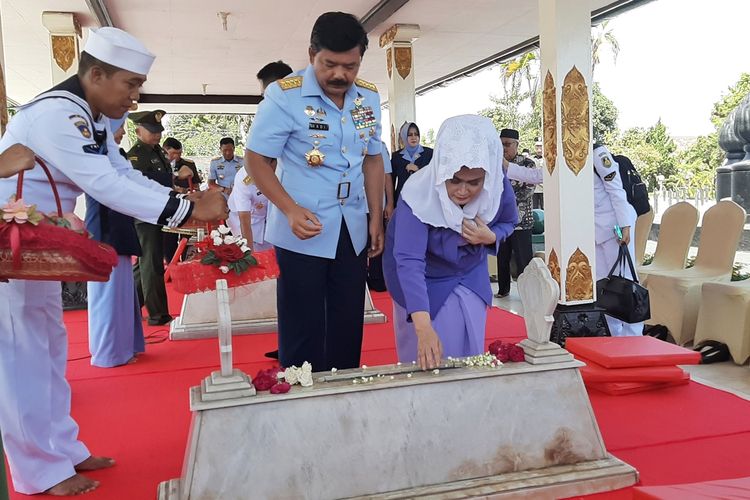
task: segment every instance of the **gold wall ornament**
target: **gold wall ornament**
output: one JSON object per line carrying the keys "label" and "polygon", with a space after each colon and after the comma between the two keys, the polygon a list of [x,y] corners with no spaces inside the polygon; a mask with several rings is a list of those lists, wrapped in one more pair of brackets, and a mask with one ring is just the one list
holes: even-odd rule
{"label": "gold wall ornament", "polygon": [[391,151],[393,152],[397,151],[396,144],[396,137],[395,128],[392,122],[390,127],[391,131]]}
{"label": "gold wall ornament", "polygon": [[394,47],[394,55],[396,68],[398,72],[402,79],[406,79],[409,75],[411,71],[412,63],[412,51],[411,47]]}
{"label": "gold wall ornament", "polygon": [[591,267],[588,259],[584,253],[578,247],[570,258],[566,270],[566,282],[565,286],[566,292],[566,299],[569,301],[576,301],[593,299],[593,283]]}
{"label": "gold wall ornament", "polygon": [[[544,82],[542,112],[543,110],[543,134],[544,156],[548,172],[551,176],[556,168],[557,150],[557,127],[556,104],[556,90],[554,80],[548,69]],[[559,273],[557,281],[559,282]]]}
{"label": "gold wall ornament", "polygon": [[590,128],[589,121],[590,111],[588,89],[584,77],[575,66],[568,73],[563,82],[561,103],[563,155],[569,168],[577,175],[584,168],[590,148]]}
{"label": "gold wall ornament", "polygon": [[395,38],[398,31],[398,24],[392,26],[387,30],[381,34],[379,41],[379,47],[383,48],[392,42]]}
{"label": "gold wall ornament", "polygon": [[393,61],[392,48],[388,48],[386,51],[387,73],[388,71],[389,80],[392,76],[392,67]]}
{"label": "gold wall ornament", "polygon": [[550,252],[548,259],[548,267],[553,278],[557,282],[561,289],[560,273],[561,271],[557,254],[553,248]]}
{"label": "gold wall ornament", "polygon": [[51,35],[53,57],[59,68],[66,72],[73,65],[76,55],[75,35],[67,36]]}

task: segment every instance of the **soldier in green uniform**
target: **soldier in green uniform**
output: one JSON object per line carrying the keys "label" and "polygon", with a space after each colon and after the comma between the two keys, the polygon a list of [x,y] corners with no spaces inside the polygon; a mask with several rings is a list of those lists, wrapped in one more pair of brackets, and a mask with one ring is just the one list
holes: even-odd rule
{"label": "soldier in green uniform", "polygon": [[[167,297],[164,279],[164,240],[161,226],[136,220],[136,229],[142,250],[142,254],[134,267],[134,280],[138,289],[139,301],[148,309],[148,325],[161,325],[169,323],[172,319],[168,310]],[[166,111],[156,110],[129,114],[130,119],[136,124],[137,143],[127,153],[128,159],[136,170],[142,171],[143,175],[167,187],[173,187],[175,178],[186,179],[194,174],[188,166],[182,166],[178,172],[174,172],[164,151],[159,144],[164,128],[160,122]]]}

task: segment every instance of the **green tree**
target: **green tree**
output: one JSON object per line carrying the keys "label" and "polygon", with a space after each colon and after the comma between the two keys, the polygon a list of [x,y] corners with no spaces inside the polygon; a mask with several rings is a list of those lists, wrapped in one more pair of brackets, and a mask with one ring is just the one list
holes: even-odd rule
{"label": "green tree", "polygon": [[596,142],[607,142],[607,138],[613,135],[617,130],[617,120],[619,112],[612,100],[602,93],[599,84],[595,82],[592,89],[592,105],[593,109],[592,116],[592,121],[593,135]]}
{"label": "green tree", "polygon": [[183,155],[188,156],[208,156],[217,155],[219,151],[219,142],[222,137],[232,137],[239,151],[243,147],[252,119],[251,115],[233,114],[174,114],[169,116],[163,137],[172,136],[181,141],[183,145]]}
{"label": "green tree", "polygon": [[533,145],[535,138],[540,136],[541,124],[541,119],[540,106],[536,106],[531,112],[524,112],[520,111],[529,95],[518,90],[514,90],[502,97],[491,97],[492,106],[483,110],[479,111],[480,115],[490,118],[497,129],[508,128],[512,128],[518,130],[520,135],[520,144],[524,147],[528,145]]}
{"label": "green tree", "polygon": [[750,73],[742,73],[737,83],[729,88],[726,95],[722,94],[719,100],[714,104],[711,115],[711,120],[718,132],[725,119],[734,108],[739,104],[742,99],[750,93]]}
{"label": "green tree", "polygon": [[435,131],[433,128],[429,128],[426,133],[421,139],[422,146],[423,145],[432,148],[434,148],[435,142]]}
{"label": "green tree", "polygon": [[604,47],[609,47],[615,63],[620,50],[619,43],[614,34],[613,30],[609,26],[609,20],[606,20],[601,23],[592,27],[591,34],[592,69],[592,78],[596,67],[600,63],[602,52]]}

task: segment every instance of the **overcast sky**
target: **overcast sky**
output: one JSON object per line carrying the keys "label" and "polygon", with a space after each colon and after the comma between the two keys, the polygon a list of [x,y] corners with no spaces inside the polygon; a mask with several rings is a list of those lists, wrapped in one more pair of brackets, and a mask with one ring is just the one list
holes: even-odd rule
{"label": "overcast sky", "polygon": [[[746,40],[750,21],[750,0],[657,0],[618,16],[609,24],[619,42],[620,50],[616,63],[606,51],[596,69],[595,80],[599,82],[604,93],[613,100],[619,111],[618,125],[622,130],[635,126],[652,126],[660,117],[673,136],[696,136],[711,132],[713,128],[709,118],[712,104],[735,83],[742,72],[750,72],[750,43]],[[488,96],[500,93],[499,69],[493,68],[417,98],[417,121],[424,135],[429,128],[437,130],[445,118],[464,113],[474,113],[490,105]]]}

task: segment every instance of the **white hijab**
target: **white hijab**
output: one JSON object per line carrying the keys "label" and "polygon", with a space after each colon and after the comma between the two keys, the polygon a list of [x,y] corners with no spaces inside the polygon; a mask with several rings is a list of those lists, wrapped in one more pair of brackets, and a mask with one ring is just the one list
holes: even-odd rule
{"label": "white hijab", "polygon": [[[414,173],[404,185],[401,196],[419,220],[431,226],[449,228],[460,233],[463,219],[473,219],[478,216],[487,224],[495,217],[499,207],[503,190],[503,173],[502,168],[503,148],[494,125],[488,118],[475,115],[460,115],[446,120],[441,126],[438,132],[432,160],[427,166]],[[470,168],[482,168],[486,172],[483,188],[479,195],[462,208],[449,199],[444,181],[451,179],[463,166]]]}

